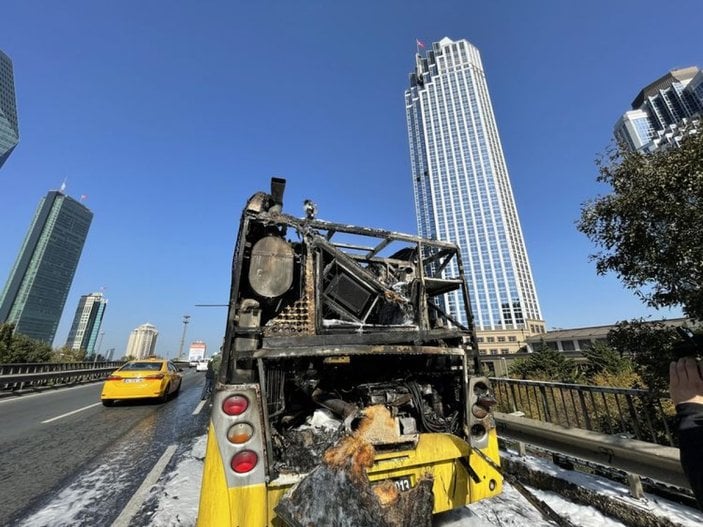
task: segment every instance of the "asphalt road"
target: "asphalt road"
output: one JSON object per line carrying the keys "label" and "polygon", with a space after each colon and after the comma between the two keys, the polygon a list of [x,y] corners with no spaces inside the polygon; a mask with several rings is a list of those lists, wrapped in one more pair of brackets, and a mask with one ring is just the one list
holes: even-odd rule
{"label": "asphalt road", "polygon": [[[146,476],[167,450],[176,453],[187,447],[195,437],[205,432],[209,412],[208,407],[197,413],[205,374],[185,370],[180,396],[165,403],[137,402],[106,408],[98,401],[102,382],[0,400],[0,525],[61,525],[57,518],[65,518],[69,525],[111,525],[124,509]],[[73,506],[75,510],[61,509]]]}

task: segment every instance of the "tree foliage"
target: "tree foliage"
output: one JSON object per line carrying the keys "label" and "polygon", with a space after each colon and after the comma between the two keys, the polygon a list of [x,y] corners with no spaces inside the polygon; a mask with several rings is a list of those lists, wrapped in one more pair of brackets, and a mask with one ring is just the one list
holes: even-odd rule
{"label": "tree foliage", "polygon": [[52,360],[54,362],[70,363],[75,362],[82,362],[86,360],[86,353],[84,349],[76,350],[65,346],[60,348],[53,353]]}
{"label": "tree foliage", "polygon": [[591,381],[601,374],[614,375],[614,376],[633,371],[633,364],[628,358],[624,357],[612,347],[602,342],[595,342],[591,347],[582,351],[582,353],[585,359],[585,363],[582,367],[582,371],[587,379]]}
{"label": "tree foliage", "polygon": [[672,349],[674,344],[680,340],[674,328],[661,322],[648,322],[641,319],[636,320],[619,322],[608,334],[608,343],[620,354],[631,358],[636,371],[649,389],[665,391],[668,387],[668,377],[669,365],[672,359]]}
{"label": "tree foliage", "polygon": [[527,379],[560,382],[575,382],[578,376],[578,370],[574,361],[566,357],[563,353],[548,347],[543,343],[540,347],[526,358],[515,360],[510,367],[510,372],[511,376],[516,376],[523,379]]}
{"label": "tree foliage", "polygon": [[40,341],[34,340],[24,335],[15,333],[14,328],[14,324],[5,324],[0,324],[0,363],[16,363],[45,362],[51,359],[52,353],[51,347],[47,344]]}
{"label": "tree foliage", "polygon": [[598,162],[598,181],[610,186],[612,192],[583,204],[577,228],[601,249],[590,257],[595,260],[598,274],[614,272],[623,283],[649,305],[655,307],[682,306],[685,313],[694,318],[703,319],[703,133],[698,133],[684,140],[680,147],[647,154],[630,152],[623,148],[611,152]]}

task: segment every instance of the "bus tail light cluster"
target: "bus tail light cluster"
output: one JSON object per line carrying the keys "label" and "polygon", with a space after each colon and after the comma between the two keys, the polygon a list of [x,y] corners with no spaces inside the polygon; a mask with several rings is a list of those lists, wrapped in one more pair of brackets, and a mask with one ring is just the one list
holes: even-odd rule
{"label": "bus tail light cluster", "polygon": [[494,427],[492,412],[492,408],[496,403],[491,390],[490,384],[488,379],[484,377],[473,377],[469,379],[467,409],[469,413],[468,418],[470,433],[470,441],[473,447],[484,448],[488,445],[488,431]]}
{"label": "bus tail light cluster", "polygon": [[[246,420],[247,412],[251,404],[249,398],[245,395],[236,393],[227,397],[222,401],[221,410],[225,415],[236,419],[232,420],[228,419],[231,424],[227,430],[226,436],[228,441],[232,446],[237,447],[243,446],[251,440],[255,432],[254,426]],[[259,454],[250,448],[235,451],[230,461],[231,469],[238,474],[246,474],[255,469],[259,461]]]}

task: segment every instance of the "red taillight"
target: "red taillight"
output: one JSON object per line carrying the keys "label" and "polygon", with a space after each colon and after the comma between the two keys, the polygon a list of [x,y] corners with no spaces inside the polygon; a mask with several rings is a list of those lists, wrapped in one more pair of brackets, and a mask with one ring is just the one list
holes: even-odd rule
{"label": "red taillight", "polygon": [[143,378],[151,380],[158,380],[163,379],[165,375],[162,373],[160,373],[158,374],[149,375]]}
{"label": "red taillight", "polygon": [[224,400],[222,406],[222,410],[227,414],[233,416],[241,415],[243,413],[247,410],[249,403],[248,399],[242,395],[233,395]]}
{"label": "red taillight", "polygon": [[236,454],[232,459],[231,466],[234,472],[241,474],[246,473],[254,469],[258,461],[258,455],[254,452],[247,449]]}
{"label": "red taillight", "polygon": [[122,377],[118,375],[111,375],[106,378],[107,381],[122,380]]}

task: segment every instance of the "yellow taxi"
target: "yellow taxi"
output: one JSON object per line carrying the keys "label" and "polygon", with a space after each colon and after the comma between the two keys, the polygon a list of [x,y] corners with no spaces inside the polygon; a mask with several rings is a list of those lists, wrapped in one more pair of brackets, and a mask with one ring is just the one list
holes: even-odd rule
{"label": "yellow taxi", "polygon": [[168,360],[151,358],[150,359],[136,360],[128,362],[111,374],[104,383],[101,395],[101,400],[104,406],[112,406],[118,400],[156,398],[162,402],[167,401],[169,397],[178,395],[181,387],[182,377],[181,370]]}

